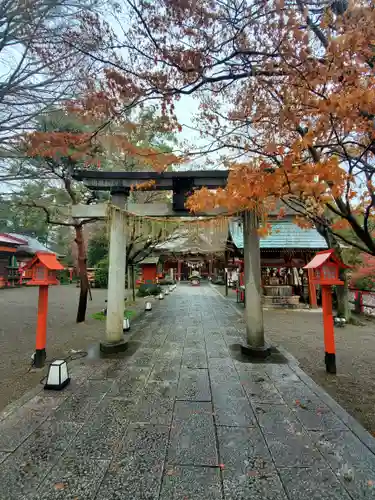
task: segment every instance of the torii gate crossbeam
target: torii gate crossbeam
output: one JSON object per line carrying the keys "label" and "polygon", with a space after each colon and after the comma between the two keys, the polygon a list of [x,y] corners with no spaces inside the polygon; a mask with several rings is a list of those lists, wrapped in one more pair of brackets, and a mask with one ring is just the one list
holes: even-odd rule
{"label": "torii gate crossbeam", "polygon": [[[126,223],[124,212],[128,209],[127,200],[131,187],[153,180],[153,186],[146,190],[169,190],[173,192],[173,206],[154,206],[150,203],[148,208],[143,205],[143,212],[139,215],[173,217],[192,216],[185,208],[186,199],[193,190],[201,188],[215,189],[226,186],[229,171],[221,170],[187,171],[158,173],[154,172],[111,172],[84,170],[79,170],[72,175],[75,180],[82,181],[88,189],[102,191],[111,191],[111,204],[121,209],[113,213],[110,223],[110,239],[106,339],[101,344],[101,351],[111,353],[125,350],[127,346],[123,339],[123,316],[125,292],[126,239],[125,227]],[[260,255],[258,228],[258,219],[254,213],[246,212],[243,219],[244,223],[245,313],[247,336],[247,345],[243,346],[243,352],[260,357],[266,357],[270,352],[264,341],[263,315],[261,302]],[[72,216],[86,218],[106,215],[97,205],[73,207]],[[199,216],[219,215],[223,211],[215,211],[211,213],[195,214]],[[136,212],[136,205],[132,208]]]}

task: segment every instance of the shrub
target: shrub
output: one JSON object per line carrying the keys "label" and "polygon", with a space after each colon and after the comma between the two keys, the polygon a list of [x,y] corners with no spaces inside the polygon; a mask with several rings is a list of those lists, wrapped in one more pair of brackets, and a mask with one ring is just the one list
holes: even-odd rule
{"label": "shrub", "polygon": [[137,292],[137,296],[140,297],[145,297],[149,295],[157,295],[162,292],[160,285],[154,284],[141,284]]}
{"label": "shrub", "polygon": [[163,279],[159,279],[159,285],[168,286],[166,285],[171,285],[175,284],[175,281],[169,278],[165,278]]}
{"label": "shrub", "polygon": [[108,284],[108,278],[109,260],[108,256],[98,262],[97,266],[95,270],[95,285],[100,288],[107,288]]}
{"label": "shrub", "polygon": [[353,273],[350,282],[350,286],[360,290],[368,290],[370,291],[375,289],[375,257],[367,254],[361,254],[361,263]]}

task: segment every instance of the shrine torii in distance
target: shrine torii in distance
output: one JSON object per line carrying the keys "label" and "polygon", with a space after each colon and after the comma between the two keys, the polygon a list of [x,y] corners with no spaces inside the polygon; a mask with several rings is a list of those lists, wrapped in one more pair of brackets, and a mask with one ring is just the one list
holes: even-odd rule
{"label": "shrine torii in distance", "polygon": [[[100,345],[101,352],[112,353],[126,350],[127,344],[123,338],[123,323],[124,313],[126,258],[126,211],[139,216],[173,218],[190,217],[194,215],[185,208],[186,199],[192,190],[201,188],[214,189],[226,186],[229,171],[223,170],[211,170],[155,173],[157,172],[109,172],[86,170],[74,171],[73,178],[82,182],[88,189],[96,191],[111,191],[111,205],[120,209],[113,212],[110,221],[110,239],[107,314],[105,339]],[[267,357],[270,353],[270,349],[265,343],[262,305],[261,298],[260,250],[258,228],[258,219],[255,213],[248,211],[243,214],[245,287],[245,307],[244,312],[246,325],[247,341],[242,347],[242,352],[250,356],[258,357]],[[174,192],[172,203],[136,204],[127,202],[131,187],[154,181],[149,190],[166,190]],[[107,214],[106,203],[96,205],[77,205],[72,207],[72,216],[82,218],[105,218]],[[210,217],[224,214],[223,210],[193,214],[198,217]]]}

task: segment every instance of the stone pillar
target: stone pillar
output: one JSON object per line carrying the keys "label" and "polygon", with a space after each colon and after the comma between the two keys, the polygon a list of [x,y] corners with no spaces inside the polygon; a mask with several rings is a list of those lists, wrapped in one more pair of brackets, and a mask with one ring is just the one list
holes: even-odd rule
{"label": "stone pillar", "polygon": [[181,281],[181,268],[182,262],[179,258],[178,260],[178,263],[177,278],[178,281]]}
{"label": "stone pillar", "polygon": [[245,308],[244,312],[246,325],[247,345],[242,347],[242,351],[246,354],[258,357],[267,357],[270,353],[269,347],[265,343],[264,334],[263,313],[261,299],[261,277],[260,250],[258,228],[258,218],[254,212],[246,211],[243,217],[244,251],[244,273],[245,295]]}
{"label": "stone pillar", "polygon": [[[101,351],[110,353],[122,351],[126,349],[127,345],[123,337],[123,326],[125,302],[126,248],[126,214],[122,211],[115,210],[111,212],[110,229],[109,264],[106,327],[106,340],[100,344]],[[125,208],[129,190],[117,190],[111,192],[111,204],[123,209]]]}

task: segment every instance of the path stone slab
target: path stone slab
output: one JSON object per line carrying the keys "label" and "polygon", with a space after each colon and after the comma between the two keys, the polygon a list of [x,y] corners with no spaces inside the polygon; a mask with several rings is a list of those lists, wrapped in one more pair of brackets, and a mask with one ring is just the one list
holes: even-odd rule
{"label": "path stone slab", "polygon": [[223,397],[236,398],[242,398],[247,396],[241,384],[238,379],[222,382],[217,382],[217,378],[211,378],[211,388],[213,400],[214,402],[218,400],[219,402]]}
{"label": "path stone slab", "polygon": [[42,424],[23,444],[0,465],[0,497],[9,500],[17,500],[21,499],[23,495],[33,493],[59,459],[79,430],[81,425],[71,423],[47,421]]}
{"label": "path stone slab", "polygon": [[160,500],[223,500],[219,468],[193,467],[182,467],[176,466],[167,468],[164,475],[160,498]]}
{"label": "path stone slab", "polygon": [[156,358],[156,359],[161,361],[166,360],[173,359],[181,361],[181,359],[183,352],[184,348],[181,342],[168,342],[168,341],[164,343],[164,344],[159,350],[158,354]]}
{"label": "path stone slab", "polygon": [[[26,404],[13,412],[6,418],[0,422],[0,451],[5,452],[14,450],[24,441],[25,441],[36,428],[52,414],[56,404],[60,405],[63,400],[60,397],[57,404],[55,398],[38,398],[33,398],[32,402]],[[41,408],[37,409],[37,402],[41,401]]]}
{"label": "path stone slab", "polygon": [[310,437],[305,431],[299,421],[287,406],[267,405],[255,405],[255,411],[263,433],[269,448],[277,466],[284,467],[304,467],[319,464],[326,465]]}
{"label": "path stone slab", "polygon": [[99,399],[109,392],[113,384],[113,380],[89,380],[80,386],[75,393],[81,397],[93,398],[97,398]]}
{"label": "path stone slab", "polygon": [[173,382],[177,383],[179,379],[180,373],[180,361],[175,362],[171,362],[160,364],[156,363],[153,369],[149,378],[149,381],[156,382],[165,382],[163,381]]}
{"label": "path stone slab", "polygon": [[238,398],[234,398],[226,396],[220,397],[219,393],[214,402],[215,424],[221,426],[232,426],[237,427],[242,426],[246,427],[255,425],[255,418],[254,413],[246,397]]}
{"label": "path stone slab", "polygon": [[168,451],[168,464],[213,466],[218,464],[217,456],[216,443],[212,411],[212,406],[210,403],[198,402],[189,402],[177,401],[175,407],[175,411],[171,430],[170,443]]}
{"label": "path stone slab", "polygon": [[158,352],[158,350],[154,348],[148,348],[140,347],[136,352],[128,361],[129,365],[133,366],[147,367],[154,363],[152,363]]}
{"label": "path stone slab", "polygon": [[226,359],[229,355],[229,351],[225,343],[226,342],[214,342],[210,341],[212,342],[206,342],[206,346],[207,354],[208,358],[222,358]]}
{"label": "path stone slab", "polygon": [[42,484],[35,495],[30,498],[33,500],[72,500],[76,498],[87,500],[94,500],[97,491],[102,481],[110,462],[107,460],[90,460],[83,456],[79,457],[63,456],[46,477]]}
{"label": "path stone slab", "polygon": [[209,384],[208,371],[207,369],[193,369],[182,367],[181,371],[177,395],[177,399],[181,400],[202,401],[211,401],[211,393]]}
{"label": "path stone slab", "polygon": [[190,368],[208,368],[207,361],[207,357],[205,349],[205,345],[201,348],[197,348],[191,347],[192,348],[185,347],[183,353],[182,362],[183,366]]}
{"label": "path stone slab", "polygon": [[155,351],[162,347],[164,344],[168,336],[168,334],[164,333],[160,335],[154,335],[149,338],[144,344],[147,349],[151,348],[155,350]]}
{"label": "path stone slab", "polygon": [[211,382],[216,385],[231,383],[235,385],[239,385],[240,381],[237,373],[232,363],[226,359],[212,359],[212,357],[209,361],[209,371]]}
{"label": "path stone slab", "polygon": [[224,486],[225,500],[288,500],[278,475],[275,473],[265,473],[257,471],[250,471],[246,474],[227,469],[223,471],[223,482]]}
{"label": "path stone slab", "polygon": [[186,328],[181,327],[181,328],[174,327],[172,330],[168,335],[166,339],[166,342],[184,343],[185,342],[186,332]]}
{"label": "path stone slab", "polygon": [[145,386],[152,369],[152,366],[148,367],[134,366],[129,369],[126,375],[116,380],[113,384],[111,389],[108,394],[111,396],[117,396],[126,398],[131,399],[138,396]]}
{"label": "path stone slab", "polygon": [[160,487],[168,438],[169,428],[150,425],[145,425],[141,427],[137,426],[132,426],[124,437],[123,446],[119,453],[112,462],[108,471],[101,485],[95,500],[112,500],[127,499],[131,500],[152,499],[157,499]]}
{"label": "path stone slab", "polygon": [[94,458],[110,459],[118,450],[130,420],[130,415],[134,408],[135,404],[134,400],[129,400],[110,398],[106,398],[96,409],[89,419],[84,424],[66,453],[70,455],[83,456]]}
{"label": "path stone slab", "polygon": [[147,385],[140,396],[139,400],[132,413],[131,418],[132,422],[138,422],[163,425],[169,425],[172,419],[173,407],[177,391],[177,383],[168,381],[160,382],[149,381]]}
{"label": "path stone slab", "polygon": [[284,365],[270,364],[269,365],[265,365],[263,369],[264,369],[265,373],[269,376],[271,380],[275,382],[276,384],[281,382],[285,384],[289,384],[292,382],[300,381],[299,377],[295,373],[290,366],[283,364]]}
{"label": "path stone slab", "polygon": [[354,499],[375,499],[375,455],[352,433],[339,430],[335,430],[322,433],[316,432],[311,433],[317,446],[326,459],[336,475]]}
{"label": "path stone slab", "polygon": [[71,422],[79,422],[83,423],[93,412],[98,405],[103,397],[104,396],[100,395],[100,399],[96,398],[81,397],[78,395],[73,395],[65,401],[52,415],[51,418],[62,421]]}
{"label": "path stone slab", "polygon": [[[280,469],[279,473],[283,484],[286,490],[290,500],[350,500],[350,497],[345,489],[329,468],[320,469],[316,468],[292,468]],[[358,498],[367,498],[363,496]]]}
{"label": "path stone slab", "polygon": [[302,408],[300,404],[296,404],[295,413],[306,429],[311,430],[342,430],[344,431],[348,429],[344,422],[324,404],[319,401],[319,405],[313,404],[306,402]]}
{"label": "path stone slab", "polygon": [[240,380],[245,391],[251,402],[252,403],[264,403],[283,404],[284,402],[280,394],[276,388],[269,379],[267,379],[261,376],[259,377],[245,377],[241,376]]}
{"label": "path stone slab", "polygon": [[221,462],[226,469],[230,469],[245,475],[250,471],[255,470],[260,470],[264,472],[274,471],[274,468],[271,457],[263,437],[258,427],[251,428],[233,427],[218,427],[217,432],[219,444],[219,454]]}
{"label": "path stone slab", "polygon": [[288,381],[281,379],[279,381],[275,381],[275,385],[285,401],[286,402],[291,405],[295,405],[296,401],[300,402],[307,405],[309,404],[319,406],[321,402],[320,398],[300,380],[296,381]]}

